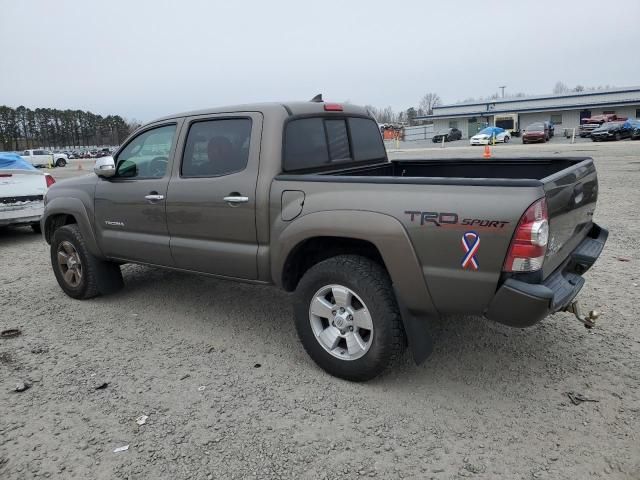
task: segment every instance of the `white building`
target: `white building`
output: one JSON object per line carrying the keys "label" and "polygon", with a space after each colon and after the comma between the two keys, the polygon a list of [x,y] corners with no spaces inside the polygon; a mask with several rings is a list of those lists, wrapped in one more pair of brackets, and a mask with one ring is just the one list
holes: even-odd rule
{"label": "white building", "polygon": [[614,114],[630,118],[640,118],[640,86],[605,90],[578,92],[554,95],[499,99],[439,106],[434,108],[432,115],[417,117],[416,120],[433,121],[435,131],[446,128],[459,128],[465,138],[472,136],[487,125],[495,126],[495,116],[516,114],[520,131],[533,122],[550,121],[555,125],[557,133],[561,133],[564,128],[578,127],[582,118],[603,114]]}

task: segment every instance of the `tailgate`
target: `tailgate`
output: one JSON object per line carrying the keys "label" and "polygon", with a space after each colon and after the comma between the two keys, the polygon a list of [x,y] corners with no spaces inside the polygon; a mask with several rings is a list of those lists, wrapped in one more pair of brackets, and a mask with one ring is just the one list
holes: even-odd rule
{"label": "tailgate", "polygon": [[590,231],[597,198],[598,188],[597,175],[592,159],[587,159],[543,179],[544,187],[548,210],[550,232],[546,256],[543,266],[543,279],[549,275],[564,262],[570,254],[582,241]]}

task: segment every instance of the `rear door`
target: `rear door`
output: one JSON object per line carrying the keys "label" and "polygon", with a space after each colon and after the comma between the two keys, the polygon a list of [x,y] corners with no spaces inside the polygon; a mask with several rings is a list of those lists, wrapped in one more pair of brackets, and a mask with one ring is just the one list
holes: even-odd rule
{"label": "rear door", "polygon": [[167,213],[168,228],[171,239],[171,252],[177,267],[200,272],[245,279],[257,279],[256,194],[263,115],[255,112],[238,112],[240,113],[199,116],[186,119],[176,163],[168,190]]}
{"label": "rear door", "polygon": [[180,122],[173,121],[148,127],[126,144],[116,157],[116,175],[109,179],[102,179],[96,184],[95,199],[95,225],[100,246],[104,254],[109,257],[145,263],[167,266],[173,266],[170,250],[166,218],[166,198],[171,168]]}
{"label": "rear door", "polygon": [[585,238],[591,227],[598,193],[598,182],[593,160],[589,159],[572,165],[555,174],[543,179],[549,217],[549,225],[550,231],[546,257],[543,266],[543,272],[545,277],[556,269],[580,243]]}

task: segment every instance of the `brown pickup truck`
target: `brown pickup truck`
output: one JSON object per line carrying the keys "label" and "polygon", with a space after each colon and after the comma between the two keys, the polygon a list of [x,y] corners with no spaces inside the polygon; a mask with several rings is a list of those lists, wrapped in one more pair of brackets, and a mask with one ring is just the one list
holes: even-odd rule
{"label": "brown pickup truck", "polygon": [[116,291],[124,285],[120,265],[131,262],[259,284],[273,284],[294,294],[295,325],[303,345],[314,361],[329,373],[351,380],[367,380],[378,374],[409,345],[418,363],[431,353],[430,321],[444,314],[474,314],[517,327],[531,326],[553,312],[577,308],[574,299],[584,283],[583,274],[594,264],[606,241],[607,231],[592,222],[598,190],[596,171],[591,158],[534,158],[389,161],[377,123],[365,108],[317,101],[244,105],[197,111],[165,117],[145,125],[130,136],[113,156],[97,160],[93,174],[56,183],[47,193],[41,230],[50,247],[52,267],[62,289],[71,297],[83,299]]}

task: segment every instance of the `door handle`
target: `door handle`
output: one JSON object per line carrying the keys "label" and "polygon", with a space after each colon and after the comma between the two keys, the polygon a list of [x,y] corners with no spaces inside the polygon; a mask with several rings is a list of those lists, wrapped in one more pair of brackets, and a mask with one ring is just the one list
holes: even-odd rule
{"label": "door handle", "polygon": [[246,203],[249,201],[249,197],[245,196],[235,195],[231,195],[233,196],[228,196],[224,197],[224,201],[231,204],[235,204]]}
{"label": "door handle", "polygon": [[155,194],[152,193],[145,196],[145,199],[151,202],[154,202],[162,200],[166,197],[163,196],[165,195]]}

